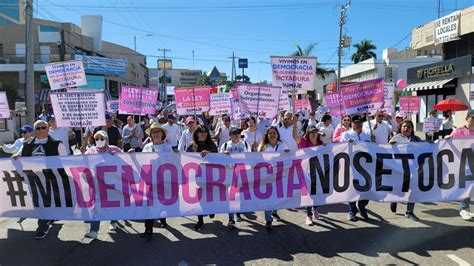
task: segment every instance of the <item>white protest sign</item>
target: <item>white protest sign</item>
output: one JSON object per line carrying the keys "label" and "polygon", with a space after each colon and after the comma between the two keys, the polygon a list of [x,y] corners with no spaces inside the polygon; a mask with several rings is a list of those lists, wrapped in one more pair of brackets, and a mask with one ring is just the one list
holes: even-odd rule
{"label": "white protest sign", "polygon": [[458,39],[458,36],[460,32],[460,23],[459,23],[461,15],[461,11],[457,11],[438,19],[435,22],[435,45],[442,43],[444,43]]}
{"label": "white protest sign", "polygon": [[83,91],[79,91],[75,92],[67,92],[51,93],[50,98],[56,120],[59,127],[79,127],[100,126],[105,125],[105,97],[103,92],[91,91],[93,92]]}
{"label": "white protest sign", "polygon": [[384,83],[384,106],[383,110],[388,113],[394,113],[395,111],[395,107],[393,103],[394,93],[395,84],[392,82],[388,82]]}
{"label": "white protest sign", "polygon": [[271,119],[278,115],[278,108],[280,99],[280,95],[281,89],[278,87],[266,86],[250,84],[242,84],[237,87],[237,90],[239,99],[240,113],[253,117],[264,118]]}
{"label": "white protest sign", "polygon": [[277,86],[282,88],[284,92],[294,93],[298,90],[314,90],[316,67],[317,61],[316,57],[297,57],[271,56],[272,76],[272,85]]}
{"label": "white protest sign", "polygon": [[1,91],[0,94],[0,118],[10,118],[10,112],[9,105],[7,100],[6,93],[5,91]]}
{"label": "white protest sign", "polygon": [[238,120],[242,118],[239,105],[239,98],[237,97],[232,97],[230,100],[231,105],[232,119],[234,120]]}
{"label": "white protest sign", "polygon": [[86,75],[84,69],[82,61],[78,60],[74,61],[69,61],[51,64],[46,65],[45,68],[51,90],[55,90],[72,87],[87,85]]}
{"label": "white protest sign", "polygon": [[278,110],[281,111],[289,111],[290,109],[290,102],[288,94],[288,90],[281,90],[280,95],[279,106]]}
{"label": "white protest sign", "polygon": [[440,128],[442,123],[442,119],[436,118],[425,118],[423,124],[423,132],[428,133],[436,133],[440,131]]}
{"label": "white protest sign", "polygon": [[231,110],[231,105],[230,100],[232,96],[231,93],[220,93],[216,94],[210,94],[210,109],[209,114],[212,115],[219,115],[228,114]]}

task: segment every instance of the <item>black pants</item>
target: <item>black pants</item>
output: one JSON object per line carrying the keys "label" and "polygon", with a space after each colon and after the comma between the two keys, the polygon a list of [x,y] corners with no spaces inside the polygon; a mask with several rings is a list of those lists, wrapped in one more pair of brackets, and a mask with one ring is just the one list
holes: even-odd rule
{"label": "black pants", "polygon": [[[407,208],[406,212],[407,214],[409,213],[413,213],[414,209],[415,203],[407,203]],[[391,203],[391,206],[396,206],[393,208],[396,208],[397,204],[398,203]]]}

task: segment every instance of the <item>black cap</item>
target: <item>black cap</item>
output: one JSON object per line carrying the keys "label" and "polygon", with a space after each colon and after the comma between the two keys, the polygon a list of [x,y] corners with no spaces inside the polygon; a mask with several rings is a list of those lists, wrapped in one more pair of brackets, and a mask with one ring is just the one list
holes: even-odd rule
{"label": "black cap", "polygon": [[240,133],[241,131],[241,129],[237,127],[232,126],[231,128],[230,126],[229,133],[230,134],[231,134],[235,132],[236,132]]}
{"label": "black cap", "polygon": [[351,117],[351,121],[354,122],[358,122],[356,121],[362,122],[363,120],[361,116],[359,115],[354,115]]}
{"label": "black cap", "polygon": [[112,116],[108,113],[105,114],[105,119],[108,119],[106,120],[111,119],[112,119]]}

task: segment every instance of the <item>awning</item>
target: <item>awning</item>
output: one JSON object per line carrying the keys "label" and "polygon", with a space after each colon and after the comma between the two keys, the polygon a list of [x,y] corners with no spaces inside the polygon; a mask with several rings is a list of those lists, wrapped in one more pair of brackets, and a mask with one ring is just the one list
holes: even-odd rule
{"label": "awning", "polygon": [[50,96],[50,89],[41,89],[39,93],[38,100],[41,102],[49,101],[50,99],[49,94]]}
{"label": "awning", "polygon": [[453,78],[449,79],[442,80],[420,83],[416,83],[408,85],[405,89],[407,91],[417,91],[422,90],[439,89],[444,87],[445,85],[446,84],[453,80]]}

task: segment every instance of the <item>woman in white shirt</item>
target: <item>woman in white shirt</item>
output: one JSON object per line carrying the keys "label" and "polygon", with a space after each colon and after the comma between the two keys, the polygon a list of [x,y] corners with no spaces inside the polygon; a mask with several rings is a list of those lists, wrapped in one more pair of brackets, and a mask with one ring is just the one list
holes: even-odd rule
{"label": "woman in white shirt", "polygon": [[[165,142],[167,130],[161,126],[159,122],[155,122],[146,130],[146,134],[149,135],[152,141],[144,146],[142,152],[153,152],[158,153],[167,152],[171,152],[173,151],[172,147],[169,143]],[[156,219],[146,219],[145,222],[145,232],[141,236],[145,238],[151,238],[153,233],[153,226]],[[160,218],[161,227],[164,228],[168,226],[165,218]]]}
{"label": "woman in white shirt", "polygon": [[332,123],[332,118],[330,115],[326,114],[321,117],[321,122],[319,122],[316,126],[317,129],[322,133],[321,136],[321,140],[322,140],[324,144],[328,144],[332,143],[333,133],[334,135],[334,129]]}
{"label": "woman in white shirt", "polygon": [[452,111],[450,110],[448,110],[443,113],[442,130],[442,137],[449,136],[452,132],[454,127],[455,128],[457,127],[453,125]]}
{"label": "woman in white shirt", "polygon": [[262,136],[261,132],[257,130],[256,123],[256,118],[254,117],[250,117],[247,122],[248,128],[242,131],[242,134],[246,142],[251,145],[252,149],[252,151],[256,151],[258,145],[261,141],[262,140]]}
{"label": "woman in white shirt", "polygon": [[[280,135],[277,127],[273,126],[267,127],[267,129],[263,137],[262,141],[258,147],[257,151],[262,152],[270,152],[283,151],[287,152],[289,151],[288,147],[285,142],[280,141]],[[267,232],[272,230],[272,222],[274,218],[277,222],[281,220],[276,210],[267,210],[265,212],[266,228]]]}

